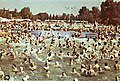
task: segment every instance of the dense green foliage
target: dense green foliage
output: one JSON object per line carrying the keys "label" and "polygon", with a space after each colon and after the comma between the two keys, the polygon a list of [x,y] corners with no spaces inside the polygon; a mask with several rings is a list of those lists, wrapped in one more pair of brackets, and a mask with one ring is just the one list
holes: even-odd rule
{"label": "dense green foliage", "polygon": [[64,13],[61,15],[53,15],[55,14],[51,15],[53,14],[48,15],[47,13],[39,13],[35,15],[31,14],[33,13],[31,12],[29,7],[25,7],[22,9],[21,10],[19,13],[16,8],[15,10],[14,8],[14,11],[6,10],[5,8],[1,9],[0,10],[0,15],[1,17],[10,18],[8,19],[13,18],[17,18],[30,19],[34,20],[39,19],[43,21],[47,19],[54,20],[86,20],[92,23],[96,21],[103,24],[108,24],[106,25],[111,24],[116,25],[120,24],[120,2],[115,2],[112,0],[107,0],[104,2],[102,2],[100,6],[101,6],[101,10],[98,10],[100,9],[94,6],[93,5],[92,10],[90,10],[85,6],[84,6],[78,11],[78,15],[76,16],[75,16],[72,14],[68,14]]}

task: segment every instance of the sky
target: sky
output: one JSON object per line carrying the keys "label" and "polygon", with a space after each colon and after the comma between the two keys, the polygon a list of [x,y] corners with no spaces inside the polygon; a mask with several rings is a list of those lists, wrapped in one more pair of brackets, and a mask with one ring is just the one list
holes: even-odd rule
{"label": "sky", "polygon": [[[10,10],[14,10],[15,8],[18,9],[19,12],[22,8],[26,7],[30,7],[31,12],[34,14],[38,14],[39,12],[43,13],[45,12],[49,14],[54,14],[61,15],[63,13],[68,13],[66,14],[74,13],[72,14],[77,15],[79,10],[79,8],[80,10],[82,6],[87,6],[87,8],[92,9],[93,6],[99,7],[100,9],[100,4],[104,1],[106,0],[0,0],[0,9],[5,8]],[[116,1],[120,1],[120,0],[113,0]]]}

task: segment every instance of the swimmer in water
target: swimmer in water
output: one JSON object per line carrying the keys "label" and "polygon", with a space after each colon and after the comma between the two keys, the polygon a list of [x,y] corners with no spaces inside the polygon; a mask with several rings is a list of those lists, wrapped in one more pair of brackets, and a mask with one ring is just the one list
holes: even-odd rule
{"label": "swimmer in water", "polygon": [[73,67],[72,70],[71,74],[79,76],[81,76],[80,73],[77,72],[75,67]]}
{"label": "swimmer in water", "polygon": [[120,65],[118,61],[115,61],[115,65],[114,66],[115,70],[120,70]]}
{"label": "swimmer in water", "polygon": [[3,79],[5,75],[5,74],[1,67],[0,68],[0,78]]}
{"label": "swimmer in water", "polygon": [[112,69],[107,65],[109,64],[105,63],[104,69],[109,71],[110,70]]}
{"label": "swimmer in water", "polygon": [[19,72],[18,71],[16,64],[13,64],[12,66],[12,70],[15,74]]}

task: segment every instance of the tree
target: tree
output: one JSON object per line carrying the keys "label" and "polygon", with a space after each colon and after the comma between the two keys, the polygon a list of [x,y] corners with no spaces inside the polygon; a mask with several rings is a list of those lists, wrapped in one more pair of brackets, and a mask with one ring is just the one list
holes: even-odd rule
{"label": "tree", "polygon": [[58,20],[59,19],[57,14],[56,16],[55,14],[55,20]]}
{"label": "tree", "polygon": [[55,15],[53,13],[52,20],[55,20]]}
{"label": "tree", "polygon": [[94,20],[92,21],[96,22],[94,21],[101,22],[100,16],[101,14],[98,8],[98,7],[93,6],[92,9],[93,18]]}
{"label": "tree", "polygon": [[11,18],[11,14],[9,12],[9,8],[7,11],[4,7],[3,10],[1,12],[1,17],[10,19]]}
{"label": "tree", "polygon": [[17,9],[15,7],[14,12],[17,13]]}
{"label": "tree", "polygon": [[52,18],[51,13],[49,16],[50,21]]}
{"label": "tree", "polygon": [[67,16],[66,13],[63,13],[61,17],[61,20],[67,20]]}
{"label": "tree", "polygon": [[44,21],[48,19],[48,14],[46,13],[40,13],[36,15],[36,19],[40,19],[40,20]]}
{"label": "tree", "polygon": [[119,22],[117,22],[119,19],[120,18],[118,14],[120,14],[120,12],[118,6],[120,7],[118,4],[120,3],[118,2],[119,3],[112,1],[114,0],[107,0],[104,2],[102,2],[101,7],[101,15],[102,23],[107,24],[112,24],[116,25],[114,24],[119,23],[120,24]]}
{"label": "tree", "polygon": [[81,7],[83,8],[79,10],[79,15],[78,16],[80,20],[85,20],[91,22],[93,22],[93,16],[89,9],[88,10],[86,6],[83,6],[85,7]]}
{"label": "tree", "polygon": [[70,14],[70,20],[74,20],[74,15],[72,14]]}
{"label": "tree", "polygon": [[113,12],[117,15],[115,16],[117,17],[113,18],[115,24],[116,22],[116,26],[118,23],[120,26],[120,2],[119,2],[115,4],[117,5],[116,8],[116,12]]}
{"label": "tree", "polygon": [[31,19],[32,17],[32,12],[31,12],[29,7],[25,7],[22,9],[21,10],[19,13],[22,17],[24,19],[28,19],[26,18]]}
{"label": "tree", "polygon": [[18,13],[16,8],[15,7],[14,11],[10,11],[9,13],[10,13],[12,18],[21,18],[20,14]]}

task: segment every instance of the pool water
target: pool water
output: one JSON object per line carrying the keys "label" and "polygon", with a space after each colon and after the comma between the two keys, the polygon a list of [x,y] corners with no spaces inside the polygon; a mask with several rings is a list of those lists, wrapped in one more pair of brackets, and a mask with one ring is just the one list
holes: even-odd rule
{"label": "pool water", "polygon": [[[90,77],[82,76],[78,77],[78,76],[71,75],[71,73],[70,73],[73,67],[76,67],[77,71],[79,72],[80,67],[81,63],[76,63],[72,66],[69,65],[69,60],[68,58],[64,58],[63,60],[58,59],[54,59],[57,60],[62,66],[62,68],[55,68],[52,63],[50,66],[50,78],[46,79],[43,75],[44,74],[43,72],[44,62],[47,56],[47,50],[44,50],[42,54],[37,54],[35,53],[32,55],[31,56],[35,63],[37,64],[38,68],[34,73],[33,75],[30,70],[29,71],[28,67],[24,67],[26,73],[30,76],[30,80],[28,81],[72,81],[75,77],[79,79],[81,81],[106,81],[110,79],[112,81],[114,80],[114,76],[117,76],[115,75],[120,74],[120,71],[116,71],[118,72],[111,70],[110,72],[106,71],[106,73],[102,75],[99,75],[95,77]],[[25,43],[24,39],[21,43],[19,48],[15,48],[16,44],[14,43],[9,44],[12,46],[13,46],[15,52],[16,51],[22,52],[25,48],[26,45],[35,49],[40,48],[38,47],[42,47],[42,45],[38,45],[36,46],[28,44],[30,43]],[[6,61],[2,61],[1,66],[3,66],[5,71],[6,71],[7,74],[7,71],[10,72],[11,66],[11,64],[15,62],[16,64],[17,62],[18,66],[20,66],[19,63],[20,65],[19,59],[16,59],[16,61],[10,62],[9,62],[7,58]],[[89,42],[88,43],[87,38],[75,38],[70,40],[74,40],[79,43],[81,42],[85,42],[87,45],[88,46],[89,46],[95,43],[91,38]],[[67,37],[71,37],[71,36],[74,32],[70,31],[72,32],[58,31],[53,31],[53,33],[54,33],[56,37],[58,32],[59,32],[61,36],[62,37],[64,38],[65,35],[69,36]],[[52,32],[51,31],[47,31],[39,30],[40,31],[36,31],[30,32],[37,37],[41,34],[43,37],[44,35],[45,31],[47,33],[45,34],[50,33],[51,36],[52,34]],[[58,42],[57,38],[56,38],[54,46],[53,52],[58,54],[59,53],[61,49],[58,46]],[[110,60],[101,60],[100,64],[101,64],[102,67],[104,63],[104,62],[108,62],[111,66],[114,64],[114,61]],[[66,72],[68,77],[64,78],[61,78],[59,77],[64,70]],[[65,54],[68,52],[72,53],[74,51],[71,49],[65,49],[67,50],[62,49]],[[47,47],[49,47],[50,42],[51,38],[50,39],[46,39]],[[88,61],[85,62],[86,65],[93,64],[95,63]],[[2,38],[0,38],[0,44],[4,44],[2,43],[6,40]],[[20,77],[22,76],[17,76],[17,79],[16,81],[20,81],[21,80],[17,80],[22,78]],[[65,43],[63,39],[62,39],[59,40],[62,42],[63,45]],[[37,59],[42,59],[43,62],[42,62]],[[4,47],[4,45],[1,46]],[[79,48],[78,51],[79,53]],[[114,40],[113,42],[115,42]],[[101,47],[102,49],[102,46]],[[7,65],[4,65],[5,64]]]}

